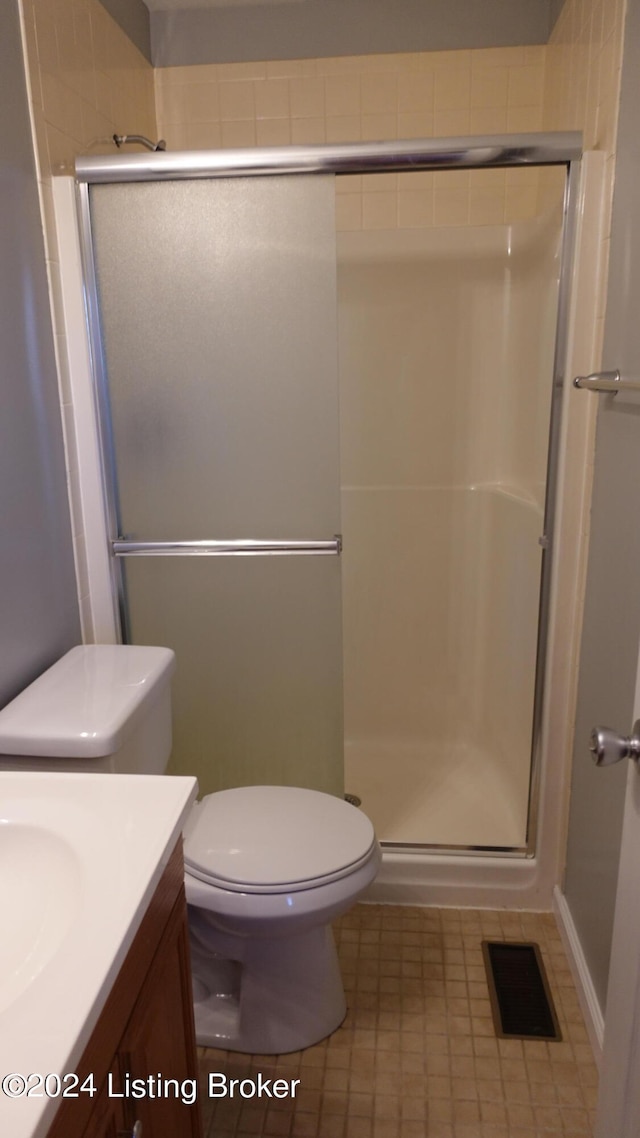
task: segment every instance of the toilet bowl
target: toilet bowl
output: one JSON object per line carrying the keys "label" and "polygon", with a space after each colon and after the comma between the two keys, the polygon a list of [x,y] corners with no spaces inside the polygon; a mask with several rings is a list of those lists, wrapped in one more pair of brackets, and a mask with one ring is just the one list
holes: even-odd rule
{"label": "toilet bowl", "polygon": [[[197,1042],[249,1053],[274,1054],[299,1050],[319,1041],[338,1027],[347,1009],[330,922],[347,910],[374,880],[382,857],[370,820],[355,807],[331,795],[296,787],[259,786],[234,788],[209,795],[194,806],[184,832],[185,885],[189,914]],[[0,769],[63,770],[164,774],[171,747],[170,678],[176,664],[169,649],[116,645],[89,645],[72,649],[0,712]]]}
{"label": "toilet bowl", "polygon": [[369,818],[339,798],[311,790],[290,787],[260,786],[233,789],[212,794],[194,807],[185,830],[185,882],[190,921],[196,1036],[202,1045],[263,1054],[297,1051],[324,1038],[340,1025],[347,1009],[330,922],[346,911],[372,882],[380,865],[380,850]]}

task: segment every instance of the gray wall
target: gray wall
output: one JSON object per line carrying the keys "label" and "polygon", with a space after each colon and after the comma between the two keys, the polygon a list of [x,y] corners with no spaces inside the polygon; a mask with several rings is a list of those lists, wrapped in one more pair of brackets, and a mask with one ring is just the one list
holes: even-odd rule
{"label": "gray wall", "polygon": [[[565,893],[601,1006],[605,1006],[620,847],[627,763],[596,769],[587,752],[590,726],[601,723],[627,735],[632,727],[635,680],[640,634],[640,398],[621,394],[599,397],[597,439],[586,601],[581,656],[565,888]],[[640,102],[640,0],[630,0],[626,23],[603,368],[620,368],[623,375],[640,376],[640,194],[640,141],[637,109]]]}
{"label": "gray wall", "polygon": [[149,12],[143,0],[100,0],[103,6],[126,33],[132,41],[150,62],[151,59],[150,20]]}
{"label": "gray wall", "polygon": [[0,291],[0,388],[2,395],[0,422],[0,706],[80,639],[60,417],[43,243],[23,65],[17,0],[5,0],[0,6]]}
{"label": "gray wall", "polygon": [[425,51],[547,43],[562,0],[307,0],[303,3],[246,4],[179,11],[151,11],[152,60],[155,66],[184,65],[228,61],[301,58],[390,52]]}
{"label": "gray wall", "polygon": [[550,32],[553,30],[562,10],[564,6],[565,0],[551,0],[550,11]]}

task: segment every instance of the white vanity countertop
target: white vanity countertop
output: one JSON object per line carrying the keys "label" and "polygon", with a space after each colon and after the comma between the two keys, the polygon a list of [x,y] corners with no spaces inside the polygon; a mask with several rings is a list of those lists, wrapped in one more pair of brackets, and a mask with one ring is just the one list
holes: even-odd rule
{"label": "white vanity countertop", "polygon": [[6,1075],[71,1074],[86,1045],[182,829],[197,792],[197,780],[187,777],[23,772],[0,772],[0,1134],[18,1138],[45,1138],[60,1100],[54,1097],[9,1097],[1,1087]]}

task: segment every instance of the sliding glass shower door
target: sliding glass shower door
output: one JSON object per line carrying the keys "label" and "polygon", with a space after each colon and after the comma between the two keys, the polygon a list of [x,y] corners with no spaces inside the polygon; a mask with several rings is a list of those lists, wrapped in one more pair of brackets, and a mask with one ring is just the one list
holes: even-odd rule
{"label": "sliding glass shower door", "polygon": [[90,214],[101,332],[109,462],[114,481],[115,519],[123,577],[124,636],[132,643],[166,645],[175,649],[173,772],[197,774],[202,792],[248,783],[284,783],[343,793],[343,752],[339,534],[340,522],[334,191],[331,174],[110,184],[90,187]]}

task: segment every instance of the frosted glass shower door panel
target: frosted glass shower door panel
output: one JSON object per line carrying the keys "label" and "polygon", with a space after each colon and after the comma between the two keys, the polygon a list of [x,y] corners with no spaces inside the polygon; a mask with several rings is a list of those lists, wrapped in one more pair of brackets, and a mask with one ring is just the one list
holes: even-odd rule
{"label": "frosted glass shower door panel", "polygon": [[332,176],[291,176],[94,186],[91,191],[91,211],[117,473],[121,530],[130,538],[306,538],[339,531],[339,475],[334,188]]}
{"label": "frosted glass shower door panel", "polygon": [[174,754],[169,771],[196,775],[202,792],[235,785],[268,784],[299,785],[341,795],[344,791],[342,765],[343,726],[338,686],[341,682],[341,630],[336,615],[340,610],[340,563],[338,557],[232,557],[132,558],[127,563],[127,587],[132,641],[168,644],[176,651],[177,665],[172,684],[174,704]]}
{"label": "frosted glass shower door panel", "polygon": [[[93,186],[89,194],[119,529],[126,541],[330,541],[340,530],[334,189],[332,176],[276,176]],[[174,704],[176,744],[173,770],[197,771],[203,791],[249,782],[283,782],[342,791],[342,712],[339,562],[338,556],[210,557],[126,559],[124,572],[129,636],[135,642],[169,644],[179,655]],[[309,678],[304,700],[299,685]]]}

